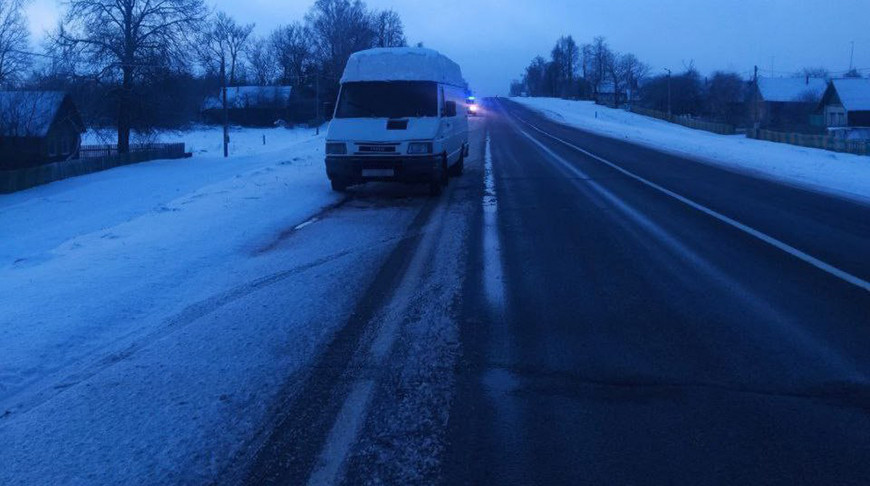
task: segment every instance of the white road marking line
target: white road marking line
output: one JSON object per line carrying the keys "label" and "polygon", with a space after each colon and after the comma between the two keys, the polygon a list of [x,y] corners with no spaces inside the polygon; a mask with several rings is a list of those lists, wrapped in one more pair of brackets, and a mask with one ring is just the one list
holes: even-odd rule
{"label": "white road marking line", "polygon": [[318,217],[314,217],[294,227],[294,230],[297,231],[302,229],[317,222],[319,219]]}
{"label": "white road marking line", "polygon": [[503,269],[501,259],[501,244],[499,238],[497,223],[498,200],[495,186],[491,148],[491,139],[487,132],[485,147],[484,167],[485,171],[484,179],[485,187],[483,198],[484,223],[483,240],[483,285],[487,300],[496,312],[503,315],[504,309],[504,300]]}
{"label": "white road marking line", "polygon": [[[752,308],[769,323],[785,323],[786,319],[759,297],[745,288],[743,284],[730,278],[719,269],[680,241],[643,213],[631,207],[575,166],[521,128],[515,127],[519,132],[562,166],[567,172],[584,181],[575,183],[591,190],[609,202],[615,208],[663,244],[670,248],[674,255],[690,262],[691,266],[705,272]],[[837,371],[844,375],[861,377],[860,368],[828,346],[820,343],[812,336],[799,328],[789,327],[787,331],[801,342],[806,349],[819,356],[819,361],[838,367]]]}
{"label": "white road marking line", "polygon": [[[369,347],[366,361],[371,367],[376,368],[383,366],[398,336],[400,327],[412,304],[420,283],[425,277],[425,271],[437,247],[437,233],[431,228],[446,224],[444,220],[448,215],[446,198],[440,198],[424,229],[422,238],[389,303],[372,318],[371,322],[380,324]],[[371,379],[362,379],[355,382],[351,390],[346,397],[339,413],[336,417],[334,423],[308,481],[308,485],[320,485],[335,484],[341,482],[347,458],[358,439],[369,410],[375,389],[375,381]]]}
{"label": "white road marking line", "polygon": [[355,382],[336,419],[312,473],[307,484],[311,486],[332,485],[338,482],[340,473],[346,458],[360,431],[366,416],[365,412],[371,398],[374,387],[373,381],[369,380]]}
{"label": "white road marking line", "polygon": [[621,173],[712,217],[722,222],[756,238],[809,264],[831,275],[866,291],[870,292],[870,282],[864,280],[793,247],[782,241],[722,214],[633,173],[603,158],[560,138],[546,132],[526,121],[516,117],[519,121],[542,134],[613,168]]}

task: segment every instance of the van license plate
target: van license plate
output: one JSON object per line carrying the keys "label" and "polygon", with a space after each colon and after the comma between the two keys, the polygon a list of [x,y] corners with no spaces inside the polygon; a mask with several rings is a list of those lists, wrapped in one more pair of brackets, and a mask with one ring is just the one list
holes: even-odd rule
{"label": "van license plate", "polygon": [[395,169],[362,169],[362,177],[395,177]]}

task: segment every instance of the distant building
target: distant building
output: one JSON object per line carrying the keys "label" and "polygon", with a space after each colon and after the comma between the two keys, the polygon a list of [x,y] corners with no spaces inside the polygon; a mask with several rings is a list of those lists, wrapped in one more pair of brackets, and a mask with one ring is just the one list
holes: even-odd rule
{"label": "distant building", "polygon": [[844,127],[855,128],[861,127],[865,128],[870,127],[870,79],[856,78],[836,79],[830,81],[819,105],[819,109],[824,115],[825,126],[829,128],[840,128]]}
{"label": "distant building", "polygon": [[759,78],[754,92],[750,94],[750,106],[755,108],[751,114],[760,127],[788,131],[805,131],[812,127],[811,118],[826,88],[827,84],[825,80],[816,78]]}
{"label": "distant building", "polygon": [[[270,126],[279,120],[285,120],[289,118],[290,99],[292,92],[292,88],[288,86],[238,86],[227,88],[227,95],[228,117],[231,123],[248,126]],[[203,113],[208,120],[213,123],[221,123],[223,119],[223,105],[221,93],[219,92],[214,96],[207,98],[203,106]]]}
{"label": "distant building", "polygon": [[620,86],[618,92],[613,82],[604,82],[599,86],[595,102],[601,105],[612,106],[616,105],[618,96],[619,105],[630,104],[639,100],[640,98],[638,89],[625,86]]}
{"label": "distant building", "polygon": [[0,170],[9,170],[30,167],[70,159],[77,157],[81,141],[81,135],[85,130],[80,114],[69,96],[63,92],[47,91],[0,91]]}

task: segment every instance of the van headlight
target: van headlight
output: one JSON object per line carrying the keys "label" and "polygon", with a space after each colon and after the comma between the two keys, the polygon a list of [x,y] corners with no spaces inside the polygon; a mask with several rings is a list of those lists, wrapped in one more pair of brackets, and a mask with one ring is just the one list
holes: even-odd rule
{"label": "van headlight", "polygon": [[335,143],[331,142],[326,144],[326,155],[347,155],[347,148],[345,143]]}
{"label": "van headlight", "polygon": [[407,154],[412,155],[431,154],[433,151],[433,144],[430,142],[413,142],[408,144]]}

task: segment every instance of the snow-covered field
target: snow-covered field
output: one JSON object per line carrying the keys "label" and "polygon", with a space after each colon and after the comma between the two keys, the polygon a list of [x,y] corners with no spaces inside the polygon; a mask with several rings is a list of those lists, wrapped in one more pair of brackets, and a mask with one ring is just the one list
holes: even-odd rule
{"label": "snow-covered field", "polygon": [[[305,292],[289,292],[285,301],[262,300],[257,306],[281,305],[274,322],[257,321],[239,328],[250,308],[231,305],[240,296],[256,300],[259,289],[297,274],[300,267],[348,253],[343,246],[360,244],[353,234],[340,242],[316,241],[291,252],[260,252],[264,246],[341,198],[330,191],[322,160],[323,137],[310,130],[233,130],[233,157],[224,160],[220,152],[220,129],[206,128],[167,137],[188,142],[195,152],[191,159],[147,162],[74,178],[0,197],[0,444],[0,484],[50,484],[198,482],[214,479],[263,415],[269,401],[262,389],[278,391],[291,363],[303,363],[329,330],[329,309],[342,307],[342,296],[329,303],[316,301],[316,294],[340,295],[341,280],[317,274],[335,270],[326,265],[303,275]],[[298,326],[298,322],[318,322],[318,326]],[[223,318],[209,314],[222,307]],[[206,431],[224,429],[220,437]]]}
{"label": "snow-covered field", "polygon": [[742,135],[724,136],[688,128],[621,110],[600,106],[588,101],[576,101],[548,98],[512,98],[512,100],[538,111],[553,120],[604,135],[623,139],[686,156],[734,170],[742,171],[794,185],[864,201],[870,201],[870,157],[860,156],[750,139]]}

